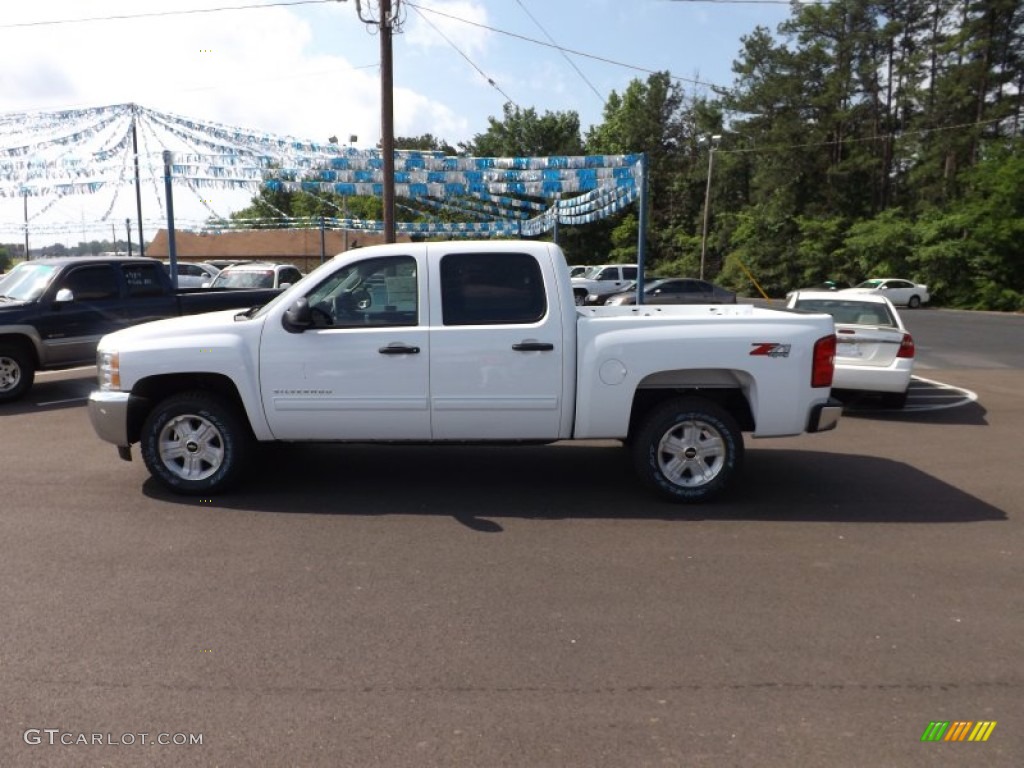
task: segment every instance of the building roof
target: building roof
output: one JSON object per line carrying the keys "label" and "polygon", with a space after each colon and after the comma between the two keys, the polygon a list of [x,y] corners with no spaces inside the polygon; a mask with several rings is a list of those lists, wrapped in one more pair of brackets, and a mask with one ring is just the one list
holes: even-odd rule
{"label": "building roof", "polygon": [[[189,261],[204,261],[214,259],[251,259],[285,261],[328,258],[352,248],[384,243],[383,233],[373,232],[324,230],[323,253],[321,249],[321,233],[319,229],[269,229],[213,233],[175,232],[176,257]],[[167,231],[161,228],[146,247],[146,256],[162,259],[169,258]],[[408,242],[408,236],[398,236],[399,241]]]}

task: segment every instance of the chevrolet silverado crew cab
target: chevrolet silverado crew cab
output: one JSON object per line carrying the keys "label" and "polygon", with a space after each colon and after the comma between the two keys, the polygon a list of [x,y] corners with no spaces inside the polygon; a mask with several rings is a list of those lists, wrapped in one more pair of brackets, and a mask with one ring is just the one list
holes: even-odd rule
{"label": "chevrolet silverado crew cab", "polygon": [[119,331],[102,339],[98,349],[99,389],[90,395],[89,414],[97,434],[130,460],[132,443],[139,443],[148,472],[175,492],[209,495],[238,480],[255,441],[549,442],[568,439],[613,438],[625,441],[643,483],[665,496],[682,502],[708,499],[727,486],[742,464],[745,430],[760,438],[832,429],[842,408],[830,395],[835,339],[830,316],[763,309],[745,305],[576,308],[564,255],[549,243],[504,241],[380,245],[347,252],[324,264],[261,309],[160,321]]}
{"label": "chevrolet silverado crew cab", "polygon": [[136,257],[58,257],[22,262],[0,280],[0,403],[17,399],[30,390],[36,370],[66,368],[94,363],[96,356],[96,344],[103,335],[131,325],[168,317],[263,304],[276,296],[280,291],[176,291],[165,268],[158,260]]}

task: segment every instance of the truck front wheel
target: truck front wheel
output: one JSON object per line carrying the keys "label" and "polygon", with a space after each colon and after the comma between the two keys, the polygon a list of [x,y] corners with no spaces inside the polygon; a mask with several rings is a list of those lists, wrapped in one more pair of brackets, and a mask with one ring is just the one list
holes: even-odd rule
{"label": "truck front wheel", "polygon": [[246,425],[234,407],[222,398],[206,392],[191,392],[172,396],[161,402],[146,419],[141,433],[141,452],[147,468],[154,477],[175,493],[190,495],[208,494],[225,490],[239,478],[252,447],[252,438]]}
{"label": "truck front wheel", "polygon": [[18,345],[5,344],[0,346],[0,402],[13,401],[23,396],[30,388],[34,379],[35,369],[31,356]]}
{"label": "truck front wheel", "polygon": [[631,446],[635,468],[643,483],[661,495],[674,501],[689,502],[704,502],[723,491],[742,464],[744,449],[742,433],[731,415],[715,403],[697,397],[683,397],[671,400],[654,409],[642,423]]}

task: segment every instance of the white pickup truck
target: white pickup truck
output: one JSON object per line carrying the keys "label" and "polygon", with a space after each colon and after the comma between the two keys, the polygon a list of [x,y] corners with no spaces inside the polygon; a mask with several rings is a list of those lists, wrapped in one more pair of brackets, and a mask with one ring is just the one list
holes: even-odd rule
{"label": "white pickup truck", "polygon": [[605,298],[628,289],[637,280],[639,270],[637,265],[602,265],[590,267],[580,276],[571,278],[571,282],[575,304],[581,306],[589,304],[603,304]]}
{"label": "white pickup truck", "polygon": [[564,253],[549,243],[505,241],[381,245],[339,254],[259,310],[222,312],[145,324],[104,336],[98,347],[99,389],[90,395],[89,412],[95,431],[130,461],[130,445],[139,441],[148,472],[175,492],[190,494],[218,493],[237,480],[256,441],[550,442],[568,439],[614,438],[626,442],[643,483],[676,501],[705,501],[725,488],[743,462],[743,430],[758,438],[831,430],[840,418],[841,405],[829,397],[836,341],[830,316],[761,309],[750,305],[575,307]]}

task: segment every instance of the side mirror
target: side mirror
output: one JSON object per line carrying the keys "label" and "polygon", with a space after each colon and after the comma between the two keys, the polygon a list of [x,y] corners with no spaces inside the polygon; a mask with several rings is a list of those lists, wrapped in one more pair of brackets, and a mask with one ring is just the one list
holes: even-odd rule
{"label": "side mirror", "polygon": [[282,318],[282,325],[287,332],[292,333],[301,333],[313,326],[313,320],[311,308],[309,306],[307,299],[303,297],[296,300],[285,312]]}
{"label": "side mirror", "polygon": [[74,296],[72,291],[67,288],[60,288],[55,297],[55,303],[69,303],[74,301]]}
{"label": "side mirror", "polygon": [[293,284],[289,282],[282,282],[284,283],[280,283],[279,287],[282,291],[287,289],[291,287]]}

